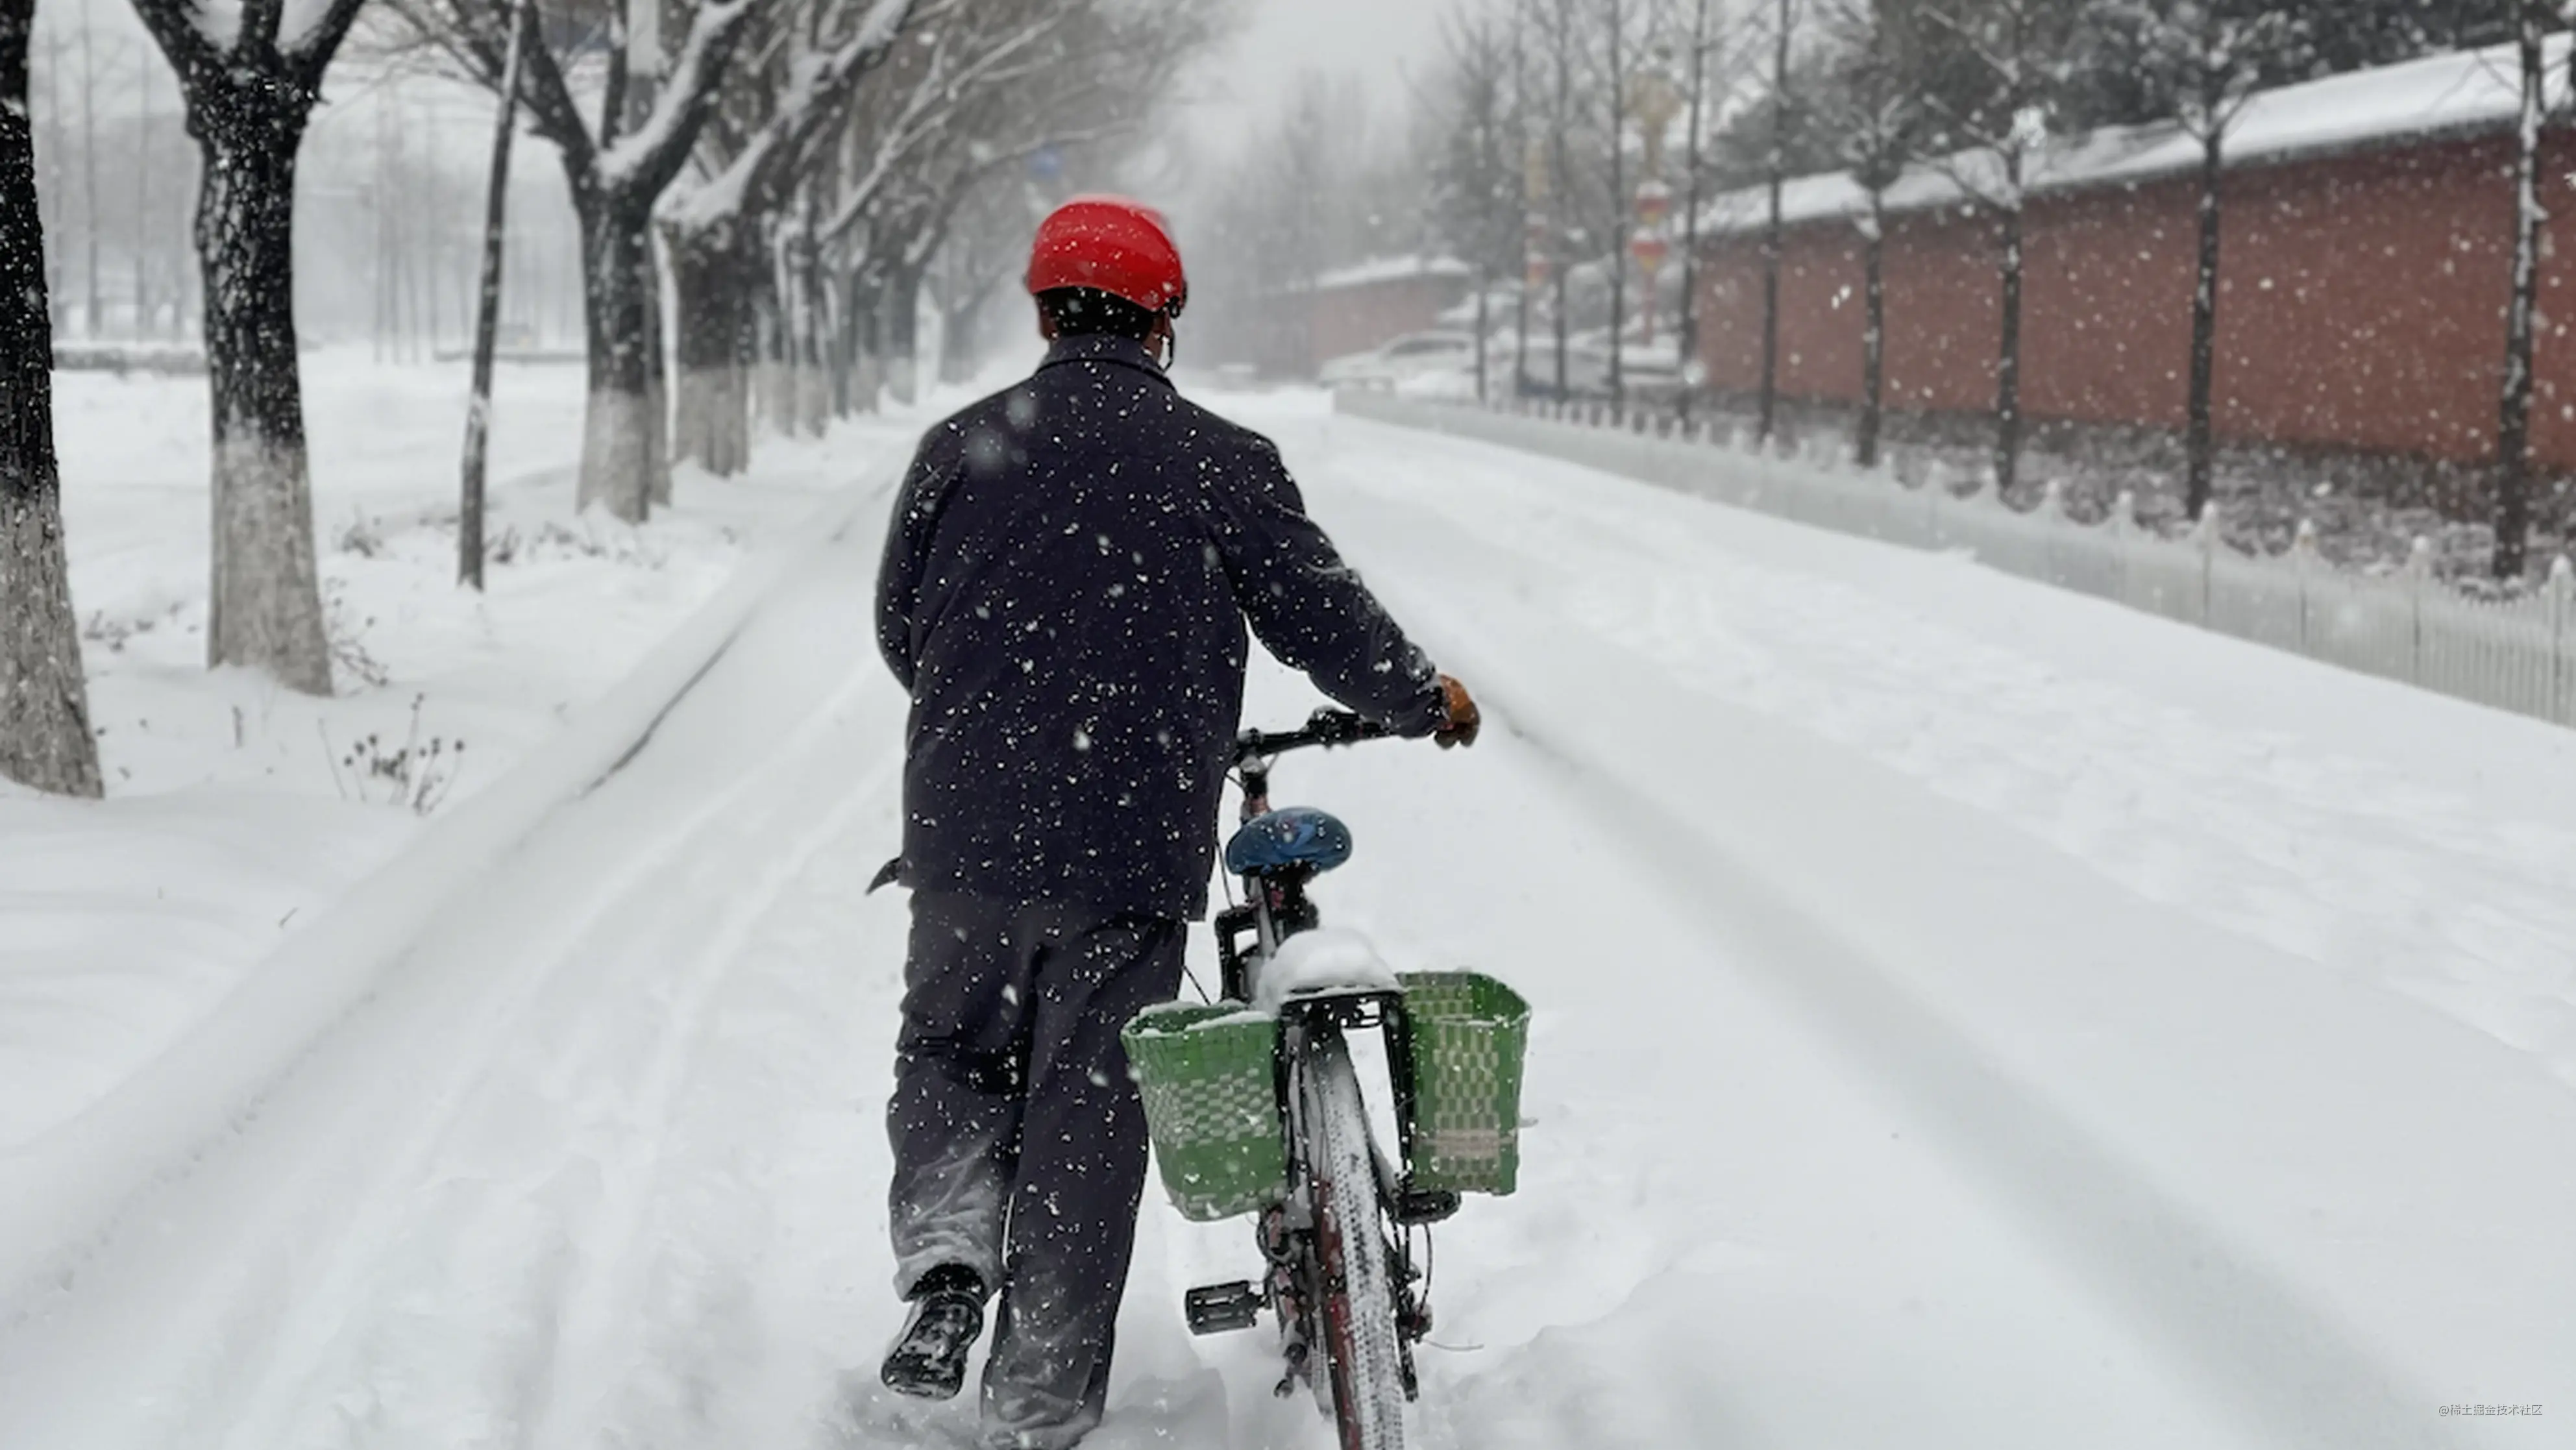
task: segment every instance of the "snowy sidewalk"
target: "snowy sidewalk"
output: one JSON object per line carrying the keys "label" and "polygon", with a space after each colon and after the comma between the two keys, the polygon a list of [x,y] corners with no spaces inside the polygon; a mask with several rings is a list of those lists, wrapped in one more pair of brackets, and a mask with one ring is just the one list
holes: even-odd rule
{"label": "snowy sidewalk", "polygon": [[51,801],[0,783],[0,1098],[0,1148],[27,1142],[68,1119],[184,1035],[301,925],[400,850],[435,809],[472,797],[616,681],[758,550],[779,541],[828,491],[855,483],[885,451],[908,448],[919,420],[848,424],[827,443],[769,441],[750,476],[718,482],[684,469],[674,508],[640,531],[572,513],[583,377],[579,367],[505,366],[496,384],[487,594],[455,587],[457,465],[466,390],[462,366],[386,366],[327,351],[306,359],[318,544],[339,696],[319,701],[280,690],[261,675],[203,668],[208,511],[204,379],[62,373],[55,384],[72,580],[109,797],[104,806]]}

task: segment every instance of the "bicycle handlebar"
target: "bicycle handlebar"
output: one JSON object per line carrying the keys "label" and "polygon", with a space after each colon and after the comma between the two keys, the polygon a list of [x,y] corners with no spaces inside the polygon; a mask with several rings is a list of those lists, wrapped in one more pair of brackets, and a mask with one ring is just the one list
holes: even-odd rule
{"label": "bicycle handlebar", "polygon": [[1392,734],[1385,726],[1349,711],[1324,708],[1316,710],[1302,729],[1285,732],[1242,731],[1236,740],[1235,756],[1238,766],[1266,760],[1294,749],[1345,745],[1366,740],[1387,738]]}

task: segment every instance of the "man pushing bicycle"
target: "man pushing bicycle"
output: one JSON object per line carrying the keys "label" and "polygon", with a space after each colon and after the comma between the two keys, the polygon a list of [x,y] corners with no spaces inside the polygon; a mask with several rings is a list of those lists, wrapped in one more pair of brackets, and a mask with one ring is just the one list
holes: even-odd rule
{"label": "man pushing bicycle", "polygon": [[1157,212],[1118,197],[1080,197],[1039,226],[1026,279],[1050,351],[1031,378],[932,427],[920,446],[897,502],[880,574],[879,648],[911,696],[899,879],[914,890],[895,1089],[888,1111],[894,1166],[890,1197],[898,1292],[913,1306],[881,1374],[898,1392],[942,1399],[957,1393],[990,1296],[1000,1296],[980,1406],[987,1445],[1042,1450],[1071,1446],[1100,1422],[1146,1165],[1146,1124],[1117,1034],[1139,1010],[1177,994],[1187,921],[1205,915],[1218,805],[1240,712],[1249,626],[1268,649],[1338,701],[1400,734],[1470,745],[1480,722],[1470,694],[1413,645],[1310,518],[1273,445],[1180,397],[1165,373],[1188,289],[1177,249]]}

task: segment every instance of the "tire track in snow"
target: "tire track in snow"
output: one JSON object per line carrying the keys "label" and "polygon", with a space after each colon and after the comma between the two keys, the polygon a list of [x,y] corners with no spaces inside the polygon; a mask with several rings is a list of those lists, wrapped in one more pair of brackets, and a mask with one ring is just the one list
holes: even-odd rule
{"label": "tire track in snow", "polygon": [[[368,1383],[369,1335],[384,1332],[387,1279],[429,1247],[483,1235],[487,1253],[526,1262],[507,1320],[525,1323],[525,1358],[502,1369],[491,1412],[522,1425],[526,1444],[571,1443],[563,1420],[585,1377],[598,1378],[591,1347],[623,1331],[611,1306],[655,1165],[655,1140],[703,1027],[705,1001],[759,915],[868,797],[856,791],[801,833],[795,823],[812,812],[808,783],[848,729],[839,718],[857,691],[853,680],[776,752],[625,869],[613,872],[517,980],[509,1006],[484,1018],[437,1111],[413,1125],[413,1149],[384,1176],[371,1219],[309,1300],[337,1321],[306,1330],[300,1370],[282,1366],[265,1403],[244,1418],[244,1446],[278,1445],[288,1424],[300,1426],[299,1443],[334,1443],[322,1407],[345,1402],[353,1385]],[[440,1264],[438,1278],[490,1284],[465,1261]],[[442,1203],[459,1186],[488,1200],[474,1212]],[[451,1221],[423,1223],[425,1203],[449,1209]],[[743,879],[709,878],[706,863],[722,862]],[[392,1297],[423,1304],[417,1284]],[[785,854],[773,854],[780,829],[788,831]]]}
{"label": "tire track in snow", "polygon": [[[1371,583],[1474,681],[1498,722],[1555,761],[1565,799],[1630,847],[1630,858],[1702,908],[1716,941],[1733,946],[1771,992],[1845,1043],[1855,1066],[1913,1107],[2094,1285],[2150,1332],[2167,1360],[2223,1391],[2278,1444],[2332,1449],[2437,1444],[2421,1413],[2432,1402],[2246,1253],[1984,1052],[1811,905],[1779,891],[1762,860],[1674,808],[1675,780],[1650,790],[1635,777],[1657,761],[1697,759],[1715,736],[1785,746],[1788,733],[1681,689],[1618,641],[1537,608],[1508,587],[1520,570],[1497,562],[1504,551],[1439,510],[1366,486],[1333,502],[1333,516],[1401,569],[1370,570]],[[1632,728],[1603,729],[1594,702],[1619,700]]]}

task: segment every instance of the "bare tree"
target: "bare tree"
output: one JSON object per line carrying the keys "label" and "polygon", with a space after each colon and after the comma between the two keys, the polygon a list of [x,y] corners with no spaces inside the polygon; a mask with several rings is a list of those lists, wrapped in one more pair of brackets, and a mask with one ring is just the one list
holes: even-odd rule
{"label": "bare tree", "polygon": [[51,336],[28,95],[34,0],[0,0],[0,774],[43,790],[90,797],[102,794],[96,747],[89,727],[79,639],[69,589],[51,416]]}
{"label": "bare tree", "polygon": [[149,335],[153,312],[146,246],[151,189],[151,111],[154,71],[150,54],[137,54],[137,116],[135,150],[135,212],[131,253],[133,288],[132,323],[133,335],[139,339]]}
{"label": "bare tree", "polygon": [[459,581],[479,591],[484,587],[485,476],[495,351],[505,257],[506,205],[512,147],[517,123],[517,95],[529,38],[532,8],[527,0],[512,0],[511,28],[487,173],[487,192],[475,316],[467,431],[462,467],[459,539]]}
{"label": "bare tree", "polygon": [[1515,220],[1519,233],[1515,254],[1515,334],[1513,372],[1513,397],[1524,398],[1530,393],[1529,351],[1533,264],[1539,257],[1530,244],[1538,222],[1534,208],[1544,194],[1544,161],[1530,126],[1533,109],[1528,61],[1531,29],[1528,0],[1514,0],[1512,27],[1513,150],[1520,169],[1519,185],[1521,213]]}
{"label": "bare tree", "polygon": [[1431,100],[1439,109],[1444,142],[1433,167],[1432,221],[1447,246],[1471,265],[1474,286],[1476,395],[1483,401],[1487,390],[1490,294],[1497,276],[1517,271],[1523,233],[1521,175],[1504,146],[1519,103],[1513,91],[1515,48],[1498,19],[1452,11],[1444,28],[1444,52]]}
{"label": "bare tree", "polygon": [[2257,0],[2116,0],[2095,17],[2119,37],[2121,55],[2149,95],[2168,96],[2178,125],[2199,144],[2198,232],[2186,412],[2186,515],[2196,519],[2209,501],[2214,461],[2214,351],[2220,270],[2224,145],[2254,94],[2269,76],[2290,69],[2305,51],[2303,18]]}
{"label": "bare tree", "polygon": [[284,0],[248,0],[228,37],[207,28],[193,0],[135,0],[137,11],[178,77],[189,127],[203,153],[196,237],[203,282],[204,330],[212,396],[214,525],[208,635],[209,664],[266,668],[291,688],[318,694],[331,690],[329,655],[320,608],[293,305],[292,233],[297,155],[322,77],[356,15],[361,0],[333,0],[296,6],[290,26]]}
{"label": "bare tree", "polygon": [[[557,147],[583,238],[583,289],[589,387],[577,497],[580,507],[597,504],[623,520],[640,521],[668,487],[663,419],[655,385],[661,320],[649,230],[653,207],[685,166],[716,105],[721,80],[746,32],[778,0],[698,0],[676,53],[661,55],[652,33],[630,38],[624,6],[610,4],[601,25],[577,13],[550,15],[540,44],[527,46],[518,91],[533,132]],[[499,0],[387,0],[416,41],[443,51],[468,77],[497,92],[504,82],[512,10]],[[594,121],[569,79],[575,58],[600,46],[605,31],[605,71]]]}
{"label": "bare tree", "polygon": [[1865,203],[1854,223],[1863,240],[1864,303],[1862,405],[1855,432],[1855,461],[1865,468],[1877,463],[1883,426],[1886,329],[1884,271],[1887,192],[1902,175],[1913,154],[1925,118],[1907,0],[1825,0],[1821,27],[1835,59],[1832,71],[1811,102],[1818,126],[1833,136]]}
{"label": "bare tree", "polygon": [[63,225],[64,163],[68,137],[63,112],[65,66],[63,58],[67,45],[59,25],[49,21],[45,31],[46,65],[43,73],[47,98],[47,159],[45,184],[41,189],[39,201],[51,208],[44,215],[50,317],[54,331],[63,331],[67,320],[66,289],[63,285]]}
{"label": "bare tree", "polygon": [[100,224],[95,99],[97,88],[93,21],[87,9],[83,8],[80,29],[82,155],[84,171],[83,196],[83,219],[86,254],[84,275],[87,291],[84,318],[87,333],[94,338],[103,334],[99,257]]}
{"label": "bare tree", "polygon": [[1625,383],[1623,372],[1629,200],[1624,171],[1625,151],[1623,141],[1629,106],[1629,79],[1626,72],[1626,27],[1621,0],[1607,0],[1606,27],[1608,114],[1607,157],[1608,161],[1607,224],[1603,230],[1611,279],[1608,318],[1608,357],[1607,384],[1614,413],[1624,417]]}
{"label": "bare tree", "polygon": [[1677,339],[1683,382],[1676,404],[1683,420],[1688,421],[1698,387],[1693,381],[1699,353],[1696,298],[1699,228],[1704,174],[1702,150],[1709,53],[1712,41],[1709,31],[1709,0],[1691,0],[1692,17],[1688,35],[1688,66],[1685,151],[1684,231]]}
{"label": "bare tree", "polygon": [[753,46],[759,62],[740,67],[700,140],[701,180],[675,187],[657,207],[657,218],[671,258],[678,305],[678,348],[673,447],[675,455],[698,460],[718,476],[737,472],[749,462],[749,440],[744,335],[759,301],[775,306],[773,246],[788,245],[777,224],[799,181],[818,163],[855,90],[892,48],[915,11],[928,26],[956,22],[957,0],[801,0],[766,16]]}
{"label": "bare tree", "polygon": [[2514,175],[2515,241],[2507,315],[2506,357],[2500,397],[2492,574],[2499,579],[2517,579],[2524,571],[2529,540],[2530,432],[2533,386],[2533,354],[2542,226],[2547,216],[2540,194],[2540,149],[2548,115],[2543,37],[2554,17],[2552,0],[2514,0],[2520,90]]}
{"label": "bare tree", "polygon": [[874,318],[874,350],[897,397],[909,397],[916,382],[915,313],[924,277],[969,197],[1043,153],[1061,156],[1136,137],[1166,91],[1159,83],[1183,56],[1212,37],[1223,9],[1180,0],[986,0],[931,31],[888,63],[888,75],[860,98],[834,187],[836,202],[818,221],[817,241],[840,258],[835,268]]}
{"label": "bare tree", "polygon": [[2069,46],[2080,11],[2077,0],[1925,0],[1920,11],[1929,38],[1945,53],[1932,63],[1954,65],[1963,78],[1959,88],[1931,87],[1924,92],[1935,119],[1928,138],[1937,165],[1997,219],[2000,303],[1993,469],[1998,492],[2010,493],[2016,482],[2023,425],[2020,386],[2024,267],[2023,233],[2028,173],[2049,135],[2052,110],[2070,63]]}
{"label": "bare tree", "polygon": [[1777,0],[1771,27],[1773,59],[1769,82],[1770,141],[1765,166],[1767,209],[1761,254],[1763,266],[1763,304],[1761,358],[1756,437],[1768,441],[1776,429],[1780,319],[1780,276],[1784,246],[1783,200],[1794,106],[1790,68],[1794,22],[1791,0]]}
{"label": "bare tree", "polygon": [[1555,73],[1554,97],[1548,116],[1551,164],[1550,187],[1554,203],[1551,229],[1553,393],[1560,402],[1569,396],[1569,313],[1567,291],[1573,175],[1570,152],[1574,119],[1571,71],[1574,49],[1573,0],[1556,0],[1554,25],[1551,36]]}

